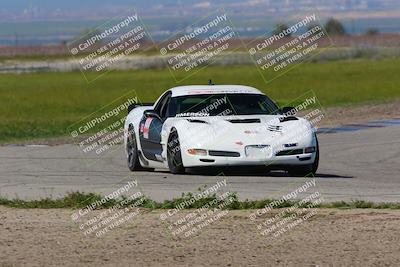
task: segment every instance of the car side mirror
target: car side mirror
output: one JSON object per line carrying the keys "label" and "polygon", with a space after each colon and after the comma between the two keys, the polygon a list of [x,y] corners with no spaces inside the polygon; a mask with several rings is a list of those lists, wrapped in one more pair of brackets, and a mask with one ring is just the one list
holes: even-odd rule
{"label": "car side mirror", "polygon": [[281,109],[281,113],[285,115],[295,115],[296,111],[294,107],[284,107]]}
{"label": "car side mirror", "polygon": [[161,117],[153,110],[145,110],[144,112],[144,116],[147,118],[156,118],[160,120],[161,120]]}

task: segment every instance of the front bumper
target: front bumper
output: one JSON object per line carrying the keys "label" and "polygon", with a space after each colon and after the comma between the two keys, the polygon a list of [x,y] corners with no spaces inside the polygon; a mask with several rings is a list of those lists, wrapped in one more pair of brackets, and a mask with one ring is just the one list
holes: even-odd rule
{"label": "front bumper", "polygon": [[183,156],[183,163],[185,167],[217,166],[233,166],[250,165],[259,166],[286,165],[290,166],[295,165],[304,165],[311,164],[314,162],[316,154],[315,152],[311,153],[304,153],[293,155],[286,155],[276,156],[275,154],[270,157],[266,158],[261,157],[257,158],[252,158],[245,155],[245,153],[240,153],[240,157],[209,156],[211,155],[191,155],[184,152],[182,156]]}

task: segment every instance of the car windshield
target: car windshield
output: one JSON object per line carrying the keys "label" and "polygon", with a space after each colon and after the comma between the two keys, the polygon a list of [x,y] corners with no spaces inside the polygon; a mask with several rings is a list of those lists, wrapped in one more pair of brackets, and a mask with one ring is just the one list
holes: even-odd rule
{"label": "car windshield", "polygon": [[175,97],[171,98],[168,109],[167,114],[168,117],[182,117],[205,116],[220,116],[243,115],[254,115],[258,114],[263,115],[274,115],[279,114],[279,108],[267,96],[260,94],[205,94],[203,95],[196,95]]}

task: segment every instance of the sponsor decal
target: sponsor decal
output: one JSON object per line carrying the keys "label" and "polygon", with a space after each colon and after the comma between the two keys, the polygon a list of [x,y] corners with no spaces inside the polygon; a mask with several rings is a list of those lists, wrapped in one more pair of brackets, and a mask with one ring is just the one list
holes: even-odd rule
{"label": "sponsor decal", "polygon": [[260,132],[256,130],[245,130],[244,133],[247,134],[257,134]]}

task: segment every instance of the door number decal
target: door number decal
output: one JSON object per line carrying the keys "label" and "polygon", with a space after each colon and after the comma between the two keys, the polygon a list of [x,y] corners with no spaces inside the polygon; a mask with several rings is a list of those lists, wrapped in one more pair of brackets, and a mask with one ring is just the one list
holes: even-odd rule
{"label": "door number decal", "polygon": [[143,138],[148,139],[149,137],[149,130],[151,123],[153,119],[154,118],[148,117],[150,118],[147,118],[144,124],[143,131]]}

